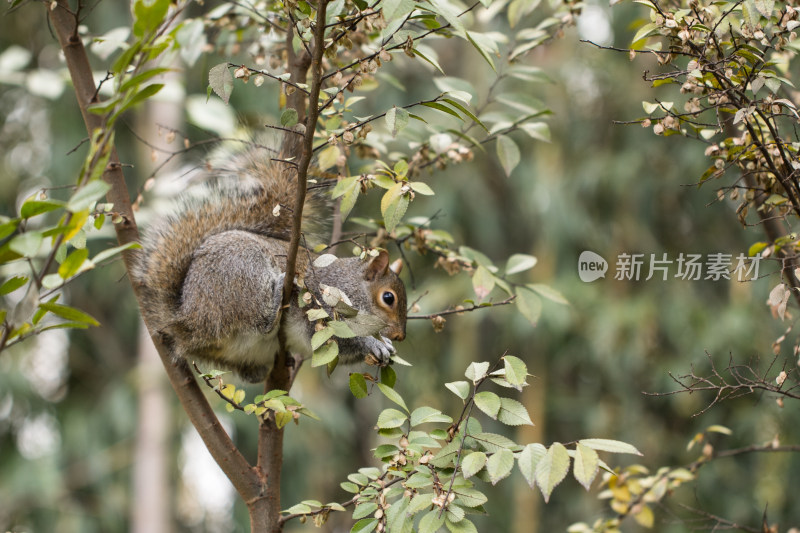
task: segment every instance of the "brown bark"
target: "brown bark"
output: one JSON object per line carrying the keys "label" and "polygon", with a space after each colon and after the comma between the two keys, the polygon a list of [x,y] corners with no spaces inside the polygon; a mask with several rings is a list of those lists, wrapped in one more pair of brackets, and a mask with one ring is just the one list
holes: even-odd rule
{"label": "brown bark", "polygon": [[[188,367],[173,361],[167,349],[148,324],[148,330],[163,364],[170,382],[190,420],[197,430],[212,455],[245,501],[252,501],[263,493],[261,478],[241,454],[221,425]],[[62,48],[75,90],[76,98],[88,132],[104,127],[103,117],[88,112],[88,106],[97,99],[91,68],[86,51],[77,33],[77,15],[70,10],[67,0],[58,0],[56,7],[49,10],[50,21]],[[110,162],[102,178],[112,186],[106,199],[114,205],[114,210],[123,217],[123,221],[115,225],[118,242],[124,244],[137,241],[139,236],[128,192],[116,150],[112,150]],[[130,269],[133,255],[129,252],[124,254],[125,267]],[[133,288],[138,300],[138,287],[134,285]]]}

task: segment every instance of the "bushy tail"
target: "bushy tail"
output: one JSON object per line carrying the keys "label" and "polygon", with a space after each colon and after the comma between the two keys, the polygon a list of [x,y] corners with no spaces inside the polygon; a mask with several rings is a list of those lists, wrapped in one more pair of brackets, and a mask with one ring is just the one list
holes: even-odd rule
{"label": "bushy tail", "polygon": [[[158,222],[147,231],[138,252],[132,281],[139,285],[144,312],[150,325],[160,331],[174,324],[180,305],[183,282],[195,251],[207,237],[226,231],[241,230],[288,241],[291,234],[297,175],[292,166],[273,161],[274,153],[271,149],[254,144],[241,153],[210,162],[207,172],[215,184],[206,186],[205,195],[201,198],[185,199],[179,202],[176,212]],[[324,221],[329,219],[328,203],[322,193],[312,192],[306,196],[303,214],[303,230],[307,243],[318,242],[323,236]]]}

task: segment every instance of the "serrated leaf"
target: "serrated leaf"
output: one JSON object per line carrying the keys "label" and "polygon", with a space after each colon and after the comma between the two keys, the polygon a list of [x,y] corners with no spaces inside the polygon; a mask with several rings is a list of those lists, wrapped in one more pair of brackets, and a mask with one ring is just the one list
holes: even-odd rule
{"label": "serrated leaf", "polygon": [[518,459],[518,468],[532,489],[535,485],[536,481],[535,476],[536,468],[538,463],[541,459],[547,453],[547,449],[541,444],[537,443],[533,443],[527,445],[520,453]]}
{"label": "serrated leaf", "polygon": [[382,411],[378,418],[377,425],[379,429],[390,429],[399,427],[404,424],[408,417],[401,412],[395,409],[389,408]]}
{"label": "serrated leaf", "polygon": [[497,419],[498,413],[501,407],[501,399],[497,394],[487,391],[483,391],[476,394],[474,398],[475,405],[486,414],[493,419]]}
{"label": "serrated leaf", "polygon": [[341,154],[339,146],[335,145],[331,145],[320,152],[317,160],[320,170],[327,170],[337,165]]}
{"label": "serrated leaf", "polygon": [[415,192],[419,194],[426,195],[433,195],[435,194],[432,188],[427,184],[423,182],[410,182],[409,187]]}
{"label": "serrated leaf", "polygon": [[388,386],[393,388],[396,382],[396,373],[391,366],[383,366],[380,371],[380,381]]}
{"label": "serrated leaf", "polygon": [[605,451],[615,453],[623,453],[637,455],[641,456],[642,454],[634,446],[624,442],[615,440],[591,438],[592,439],[583,439],[578,442],[581,444],[589,448],[599,451]]}
{"label": "serrated leaf", "polygon": [[446,519],[445,524],[450,533],[479,533],[474,523],[467,519],[464,519],[457,522],[452,522]]}
{"label": "serrated leaf", "polygon": [[473,452],[466,455],[462,461],[461,466],[461,471],[464,478],[466,479],[474,475],[482,469],[486,465],[487,457],[483,452]]}
{"label": "serrated leaf", "polygon": [[76,191],[71,198],[67,201],[66,209],[74,213],[87,209],[95,202],[105,195],[109,191],[111,187],[107,182],[96,180],[88,183]]}
{"label": "serrated leaf", "polygon": [[526,271],[534,267],[538,261],[536,257],[525,254],[513,254],[508,260],[506,264],[505,275],[511,275]]}
{"label": "serrated leaf", "polygon": [[486,467],[490,482],[494,485],[509,475],[514,464],[514,457],[512,452],[506,449],[502,449],[494,453],[488,460]]}
{"label": "serrated leaf", "polygon": [[446,383],[445,386],[456,395],[464,401],[469,395],[471,388],[468,382],[464,381],[458,381],[456,382]]}
{"label": "serrated leaf", "polygon": [[407,512],[409,516],[412,516],[418,512],[429,507],[432,503],[433,495],[432,493],[419,493],[414,496],[411,500],[408,507]]}
{"label": "serrated leaf", "polygon": [[502,423],[513,426],[522,425],[534,425],[530,418],[526,408],[518,401],[510,398],[500,398],[501,406],[497,418]]}
{"label": "serrated leaf", "polygon": [[351,529],[349,533],[370,533],[375,530],[379,522],[378,519],[372,518],[366,518],[356,522]]}
{"label": "serrated leaf", "polygon": [[489,362],[472,362],[467,368],[464,375],[474,383],[484,378],[488,372],[489,366]]}
{"label": "serrated leaf", "polygon": [[587,491],[590,490],[591,484],[599,470],[599,458],[596,451],[583,445],[578,443],[575,451],[573,467],[573,473],[575,478]]}
{"label": "serrated leaf", "polygon": [[366,397],[368,394],[368,390],[365,378],[362,373],[354,373],[350,375],[349,382],[349,386],[352,393],[356,398],[360,399]]}
{"label": "serrated leaf", "polygon": [[208,78],[210,87],[222,100],[227,106],[234,86],[234,80],[232,75],[229,70],[228,63],[224,62],[215,66],[210,69]]}
{"label": "serrated leaf", "polygon": [[410,421],[412,427],[426,423],[452,423],[452,418],[443,414],[437,409],[427,406],[422,406],[411,412]]}
{"label": "serrated leaf", "polygon": [[438,508],[437,508],[423,516],[419,523],[418,529],[418,533],[435,533],[440,527],[444,525],[445,518]]}
{"label": "serrated leaf", "polygon": [[408,409],[402,397],[393,389],[387,385],[383,383],[378,383],[377,385],[380,391],[390,400],[403,408],[408,413]]}
{"label": "serrated leaf", "polygon": [[775,4],[775,0],[755,0],[754,3],[757,10],[761,15],[767,18],[771,16]]}
{"label": "serrated leaf", "polygon": [[352,517],[355,521],[369,516],[373,514],[378,509],[378,505],[373,502],[367,502],[356,505],[354,511],[353,509]]}
{"label": "serrated leaf", "polygon": [[540,489],[546,502],[548,502],[553,490],[566,476],[569,470],[570,458],[567,449],[561,444],[557,442],[552,444],[545,455],[541,458],[536,466],[535,476],[536,482]]}
{"label": "serrated leaf", "polygon": [[471,434],[470,437],[477,442],[488,452],[493,453],[503,449],[516,450],[518,446],[515,442],[505,436],[493,433],[481,432],[479,433]]}
{"label": "serrated leaf", "polygon": [[505,373],[505,378],[508,383],[519,390],[521,390],[526,381],[527,375],[527,367],[522,360],[514,356],[507,355],[503,357]]}

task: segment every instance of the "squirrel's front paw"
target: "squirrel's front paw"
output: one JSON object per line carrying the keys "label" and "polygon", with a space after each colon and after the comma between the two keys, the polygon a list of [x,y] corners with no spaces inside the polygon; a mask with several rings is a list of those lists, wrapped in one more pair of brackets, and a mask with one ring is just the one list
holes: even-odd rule
{"label": "squirrel's front paw", "polygon": [[371,337],[365,338],[369,352],[365,358],[365,362],[370,365],[377,366],[385,366],[389,364],[391,360],[391,354],[396,353],[396,349],[393,346],[391,340],[384,336],[381,336],[381,340]]}

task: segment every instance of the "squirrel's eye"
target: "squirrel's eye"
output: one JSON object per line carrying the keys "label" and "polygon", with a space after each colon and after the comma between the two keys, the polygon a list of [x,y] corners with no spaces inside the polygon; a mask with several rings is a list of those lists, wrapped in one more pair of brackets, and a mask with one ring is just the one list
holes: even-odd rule
{"label": "squirrel's eye", "polygon": [[390,307],[395,303],[395,294],[389,291],[385,291],[382,295],[382,299],[385,304]]}

